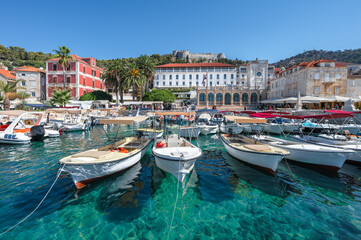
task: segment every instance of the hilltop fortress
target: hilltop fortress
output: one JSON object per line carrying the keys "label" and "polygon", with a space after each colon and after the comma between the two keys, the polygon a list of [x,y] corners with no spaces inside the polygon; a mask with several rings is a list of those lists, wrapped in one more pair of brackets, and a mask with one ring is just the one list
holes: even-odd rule
{"label": "hilltop fortress", "polygon": [[224,53],[215,54],[211,53],[191,53],[187,50],[183,50],[179,51],[178,50],[174,50],[173,53],[173,57],[177,59],[183,59],[187,61],[188,62],[192,62],[204,59],[212,61],[219,59],[226,58]]}

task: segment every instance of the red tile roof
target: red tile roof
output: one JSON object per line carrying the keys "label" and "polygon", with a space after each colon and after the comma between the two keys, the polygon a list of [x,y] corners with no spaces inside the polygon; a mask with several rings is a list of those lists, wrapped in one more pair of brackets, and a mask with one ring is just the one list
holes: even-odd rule
{"label": "red tile roof", "polygon": [[29,66],[23,66],[21,67],[13,69],[16,71],[32,72],[40,72],[45,73],[45,70],[44,70],[37,68]]}
{"label": "red tile roof", "polygon": [[6,78],[15,80],[16,78],[16,76],[12,75],[10,72],[10,71],[4,69],[0,69],[0,74],[4,76]]}
{"label": "red tile roof", "polygon": [[[73,61],[78,61],[84,64],[85,64],[89,65],[89,63],[87,63],[87,62],[83,60],[84,59],[74,54],[71,55]],[[61,58],[55,58],[47,60],[48,61],[57,61]],[[98,69],[103,71],[104,69],[101,68],[96,66],[92,66],[90,65],[90,66]],[[86,59],[91,59],[89,58],[83,58]]]}
{"label": "red tile roof", "polygon": [[227,64],[221,63],[169,63],[171,64],[160,65],[156,67],[159,68],[177,68],[194,67],[237,67],[234,65]]}
{"label": "red tile roof", "polygon": [[340,64],[333,60],[320,59],[322,60],[307,62],[303,62],[296,65],[294,65],[289,68],[279,72],[275,75],[283,74],[282,73],[294,68],[298,66],[300,66],[304,68],[311,67],[317,67],[318,64],[322,62],[335,62],[335,67],[347,67],[347,66]]}

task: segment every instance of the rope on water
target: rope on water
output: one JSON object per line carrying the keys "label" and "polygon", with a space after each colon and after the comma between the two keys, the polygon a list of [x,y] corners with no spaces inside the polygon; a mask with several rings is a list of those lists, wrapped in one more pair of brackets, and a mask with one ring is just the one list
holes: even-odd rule
{"label": "rope on water", "polygon": [[59,169],[56,177],[53,183],[45,195],[35,209],[24,218],[16,224],[0,234],[0,237],[4,234],[10,231],[15,228],[30,217],[40,206],[46,198],[52,189],[62,172],[66,164],[66,162],[61,169]]}
{"label": "rope on water", "polygon": [[179,181],[180,167],[181,159],[179,159],[178,173],[177,186],[176,200],[175,203],[172,216],[170,225],[168,234],[167,239],[168,240],[169,240],[169,238],[173,222],[176,208],[177,203],[178,199],[179,185]]}

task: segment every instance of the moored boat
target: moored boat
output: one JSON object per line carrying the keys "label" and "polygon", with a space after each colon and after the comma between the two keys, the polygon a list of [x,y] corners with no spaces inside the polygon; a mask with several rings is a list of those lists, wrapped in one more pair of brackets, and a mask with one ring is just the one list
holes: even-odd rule
{"label": "moored boat", "polygon": [[263,142],[286,150],[290,152],[290,154],[286,156],[286,158],[293,161],[315,166],[329,170],[334,171],[338,171],[343,165],[346,160],[350,154],[355,152],[351,150],[346,150],[332,147],[322,146],[314,144],[307,143],[303,143],[281,139],[276,138],[268,136],[260,136],[258,139]]}
{"label": "moored boat", "polygon": [[[59,161],[63,170],[70,173],[75,184],[78,189],[85,187],[89,183],[95,180],[120,172],[129,168],[139,162],[144,155],[150,145],[152,139],[148,138],[129,137],[112,144],[96,149],[87,150],[87,151],[75,154],[64,158]],[[121,118],[99,120],[101,124],[124,124],[129,125],[135,122],[143,121],[148,117],[123,117]]]}
{"label": "moored boat", "polygon": [[282,149],[262,143],[254,139],[249,138],[244,136],[237,136],[237,137],[227,134],[222,134],[221,137],[223,143],[228,153],[233,157],[250,164],[261,168],[273,174],[277,170],[279,163],[285,156],[290,153],[286,150]]}
{"label": "moored boat", "polygon": [[192,144],[184,138],[180,138],[176,135],[172,135],[162,140],[157,142],[153,147],[152,152],[155,158],[156,163],[159,168],[173,175],[178,181],[183,182],[187,174],[191,172],[194,166],[196,159],[200,157],[202,153],[201,149]]}

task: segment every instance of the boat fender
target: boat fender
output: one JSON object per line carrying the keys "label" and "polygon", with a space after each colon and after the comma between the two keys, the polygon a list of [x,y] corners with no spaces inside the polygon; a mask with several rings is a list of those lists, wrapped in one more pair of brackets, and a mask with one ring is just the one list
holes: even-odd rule
{"label": "boat fender", "polygon": [[159,148],[165,148],[166,147],[166,143],[164,142],[161,142],[157,143],[156,147]]}
{"label": "boat fender", "polygon": [[120,148],[119,152],[124,153],[128,153],[128,150],[124,148]]}

